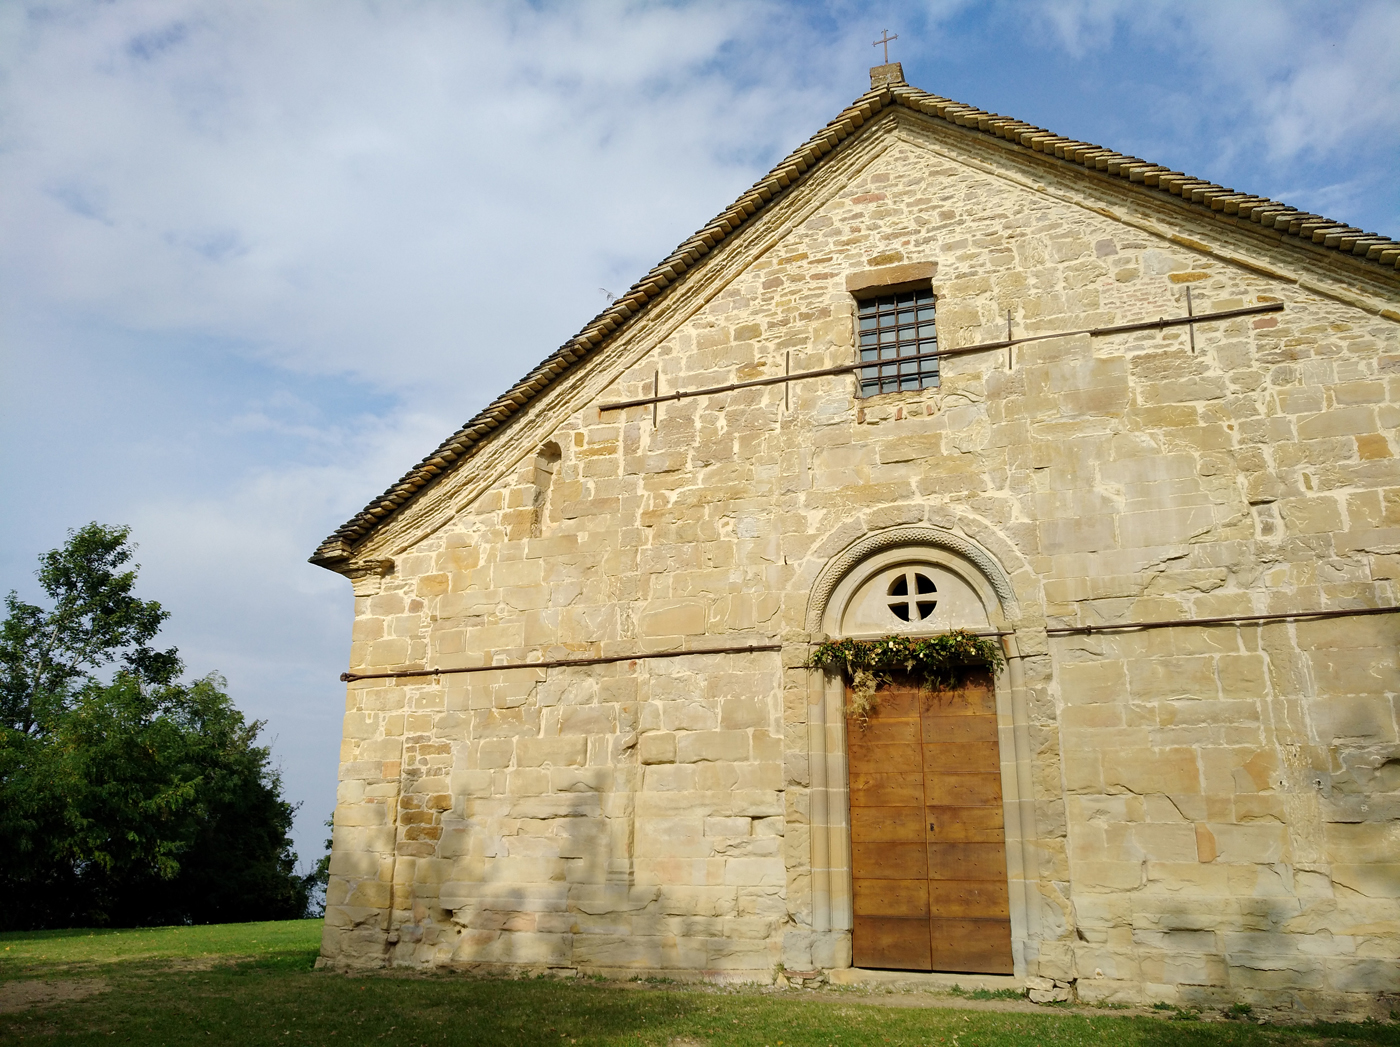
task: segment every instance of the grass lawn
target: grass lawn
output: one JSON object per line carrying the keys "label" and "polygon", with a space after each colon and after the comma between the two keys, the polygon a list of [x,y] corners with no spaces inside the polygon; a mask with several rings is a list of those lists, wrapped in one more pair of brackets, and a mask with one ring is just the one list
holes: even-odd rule
{"label": "grass lawn", "polygon": [[959,998],[934,998],[935,1006],[887,1006],[912,1000],[850,991],[827,992],[691,989],[582,981],[481,979],[454,975],[376,974],[356,977],[312,970],[320,938],[320,921],[114,931],[73,931],[0,934],[0,1043],[99,1044],[394,1045],[518,1044],[523,1045],[766,1045],[770,1047],[943,1044],[949,1047],[1113,1045],[1245,1045],[1400,1044],[1400,1024],[1386,1023],[1286,1027],[1047,1009],[1032,1012],[958,1009]]}

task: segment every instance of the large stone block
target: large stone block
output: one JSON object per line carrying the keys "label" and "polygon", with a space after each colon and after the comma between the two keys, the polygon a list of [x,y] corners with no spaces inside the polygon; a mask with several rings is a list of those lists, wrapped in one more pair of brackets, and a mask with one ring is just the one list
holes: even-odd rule
{"label": "large stone block", "polygon": [[1400,964],[1393,958],[1379,959],[1342,958],[1326,963],[1326,978],[1329,988],[1342,992],[1377,994],[1400,994]]}
{"label": "large stone block", "polygon": [[1121,514],[1118,523],[1119,541],[1123,547],[1131,549],[1177,546],[1191,541],[1210,532],[1215,525],[1214,513],[1209,505],[1196,505],[1151,510]]}
{"label": "large stone block", "polygon": [[678,600],[674,601],[654,601],[643,610],[640,617],[641,635],[646,636],[662,636],[703,634],[706,630],[707,610],[704,603],[698,600]]}
{"label": "large stone block", "polygon": [[578,766],[587,762],[587,741],[585,737],[566,737],[552,738],[521,738],[516,743],[516,764],[521,767],[530,767],[546,765],[559,766]]}
{"label": "large stone block", "polygon": [[1152,793],[1168,795],[1198,793],[1201,788],[1201,777],[1195,750],[1181,747],[1112,750],[1102,754],[1103,780],[1105,791],[1121,787],[1139,795]]}
{"label": "large stone block", "polygon": [[1270,864],[1284,860],[1288,853],[1288,831],[1285,825],[1263,823],[1231,825],[1212,824],[1208,827],[1214,842],[1217,861],[1224,862]]}
{"label": "large stone block", "polygon": [[683,732],[676,736],[677,761],[681,763],[693,763],[703,761],[740,762],[750,758],[750,741],[748,731],[727,730],[729,731],[716,731]]}
{"label": "large stone block", "polygon": [[767,728],[770,718],[767,702],[759,698],[730,698],[720,702],[720,727],[724,730],[740,730],[748,728]]}
{"label": "large stone block", "polygon": [[[1382,860],[1363,864],[1332,864],[1331,877],[1334,882],[1367,898],[1380,899],[1400,898],[1400,862]],[[1393,851],[1382,857],[1395,857]]]}
{"label": "large stone block", "polygon": [[1129,692],[1128,678],[1125,662],[1116,659],[1109,661],[1073,662],[1058,667],[1061,691],[1067,704],[1118,702],[1126,699]]}
{"label": "large stone block", "polygon": [[559,732],[564,735],[612,734],[618,729],[618,712],[613,704],[600,705],[566,706],[560,710],[559,721]]}

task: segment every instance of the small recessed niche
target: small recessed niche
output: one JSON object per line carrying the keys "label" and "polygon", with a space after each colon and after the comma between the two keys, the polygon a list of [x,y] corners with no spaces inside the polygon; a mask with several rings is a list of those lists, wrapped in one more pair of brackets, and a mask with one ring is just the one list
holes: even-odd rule
{"label": "small recessed niche", "polygon": [[561,449],[557,443],[550,441],[541,446],[535,458],[533,483],[534,489],[532,498],[530,532],[531,537],[541,537],[548,513],[550,487],[562,457]]}

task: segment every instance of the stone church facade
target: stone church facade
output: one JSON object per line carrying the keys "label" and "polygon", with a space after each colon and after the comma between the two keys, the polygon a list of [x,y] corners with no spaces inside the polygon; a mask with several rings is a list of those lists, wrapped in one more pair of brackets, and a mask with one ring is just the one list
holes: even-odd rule
{"label": "stone church facade", "polygon": [[[895,852],[854,797],[890,757],[847,714],[843,679],[807,666],[822,639],[969,630],[996,637],[1006,658],[981,697],[978,787],[1007,945],[991,959],[893,959],[890,967],[1006,971],[1044,995],[1362,1011],[1400,992],[1400,616],[1381,612],[1400,603],[1400,244],[911,88],[896,66],[873,69],[871,90],[318,549],[313,560],[353,581],[355,616],[322,962],[676,975],[762,981],[850,969],[888,917],[939,917],[938,858],[960,846],[918,837],[910,902],[881,889]],[[936,314],[912,364],[857,369],[884,308]],[[928,783],[954,735],[910,694],[916,778],[920,721]]]}

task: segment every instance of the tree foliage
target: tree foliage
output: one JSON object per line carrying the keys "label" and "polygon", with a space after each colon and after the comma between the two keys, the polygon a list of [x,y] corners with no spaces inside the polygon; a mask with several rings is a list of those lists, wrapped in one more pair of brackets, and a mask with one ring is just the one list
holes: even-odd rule
{"label": "tree foliage", "polygon": [[168,614],[158,603],[137,598],[128,529],[91,524],[71,534],[64,547],[41,556],[38,579],[52,606],[27,604],[11,591],[0,636],[0,887],[8,903],[0,909],[0,928],[159,924],[289,918],[303,913],[310,884],[297,874],[288,836],[294,808],[284,800],[268,748],[255,744],[263,724],[244,720],[215,674],[184,684],[179,653],[150,646]]}

